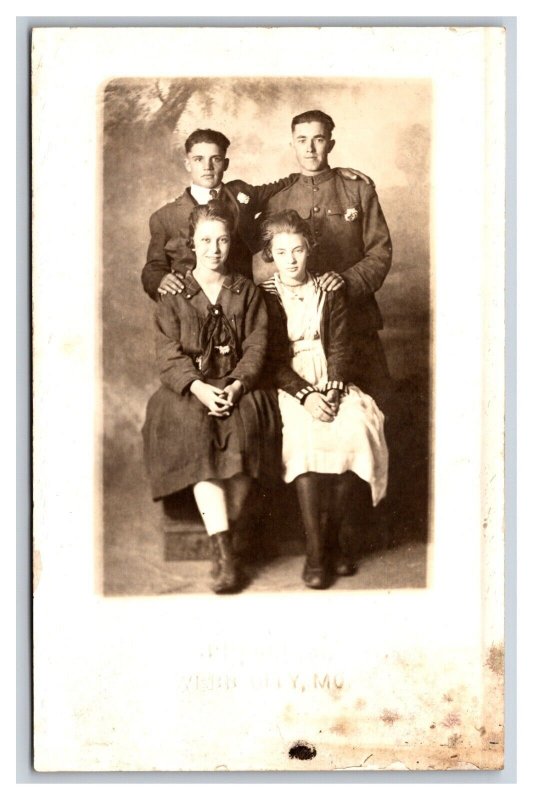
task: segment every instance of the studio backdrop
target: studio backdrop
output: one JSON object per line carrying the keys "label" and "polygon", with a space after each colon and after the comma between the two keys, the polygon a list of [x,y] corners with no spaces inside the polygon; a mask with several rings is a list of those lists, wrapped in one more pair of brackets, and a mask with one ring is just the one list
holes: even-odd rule
{"label": "studio backdrop", "polygon": [[[292,116],[315,107],[334,117],[336,144],[330,156],[330,166],[352,167],[372,177],[393,241],[393,266],[377,298],[385,322],[381,335],[394,384],[394,405],[387,431],[391,462],[388,499],[388,546],[412,540],[426,542],[429,534],[429,493],[431,378],[430,338],[431,322],[430,220],[432,83],[426,80],[285,78],[200,78],[122,79],[118,77],[102,86],[102,273],[101,278],[103,422],[104,584],[106,593],[150,593],[159,589],[163,569],[158,511],[151,499],[143,463],[141,432],[147,400],[159,384],[154,355],[153,317],[155,304],[143,291],[140,279],[149,240],[148,219],[155,210],[182,193],[190,181],[183,164],[183,142],[196,127],[220,130],[232,141],[227,155],[231,161],[224,180],[240,178],[252,184],[264,184],[299,170],[290,145]],[[263,280],[272,268],[254,257],[255,280]]]}

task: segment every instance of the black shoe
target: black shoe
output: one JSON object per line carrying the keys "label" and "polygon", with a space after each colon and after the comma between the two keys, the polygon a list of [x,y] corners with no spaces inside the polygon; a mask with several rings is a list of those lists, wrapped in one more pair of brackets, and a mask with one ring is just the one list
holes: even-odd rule
{"label": "black shoe", "polygon": [[357,572],[357,564],[347,556],[339,554],[333,562],[332,569],[334,574],[339,577],[346,577],[355,575]]}
{"label": "black shoe", "polygon": [[226,531],[210,537],[215,541],[219,551],[219,563],[220,569],[214,579],[212,586],[213,591],[218,594],[228,593],[232,593],[240,591],[241,583],[236,561],[231,544],[231,538],[229,532]]}
{"label": "black shoe", "polygon": [[354,575],[357,571],[357,567],[355,559],[346,552],[336,536],[330,538],[327,554],[327,557],[329,562],[332,574],[339,577],[346,577]]}
{"label": "black shoe", "polygon": [[317,589],[326,589],[329,585],[329,575],[327,567],[325,565],[315,566],[311,566],[306,559],[302,576],[305,584],[308,588]]}

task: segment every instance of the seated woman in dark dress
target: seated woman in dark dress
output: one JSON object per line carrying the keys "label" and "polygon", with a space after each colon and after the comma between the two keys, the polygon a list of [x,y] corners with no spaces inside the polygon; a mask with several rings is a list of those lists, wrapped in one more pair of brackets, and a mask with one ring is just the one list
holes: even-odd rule
{"label": "seated woman in dark dress", "polygon": [[232,271],[227,261],[234,222],[228,212],[215,202],[193,209],[190,220],[190,238],[197,265],[184,277],[185,289],[181,294],[167,294],[158,302],[156,313],[156,354],[162,385],[149,401],[143,430],[145,457],[151,483],[153,499],[157,500],[191,486],[212,546],[214,591],[220,593],[238,591],[241,583],[231,543],[231,525],[241,514],[253,480],[275,480],[280,471],[280,439],[278,411],[272,394],[254,388],[258,382],[266,356],[268,323],[265,303],[260,290],[248,279]]}

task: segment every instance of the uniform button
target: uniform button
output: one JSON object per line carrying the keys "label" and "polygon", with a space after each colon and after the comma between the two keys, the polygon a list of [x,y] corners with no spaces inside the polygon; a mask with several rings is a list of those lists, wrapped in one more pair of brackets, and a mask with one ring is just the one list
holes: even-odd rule
{"label": "uniform button", "polygon": [[188,299],[192,296],[190,294],[186,294],[186,298]]}
{"label": "uniform button", "polygon": [[320,211],[318,210],[320,210],[318,206],[316,206],[313,208],[313,212],[316,213]]}
{"label": "uniform button", "polygon": [[313,189],[314,192],[318,192],[319,190],[320,189],[316,186],[314,186]]}

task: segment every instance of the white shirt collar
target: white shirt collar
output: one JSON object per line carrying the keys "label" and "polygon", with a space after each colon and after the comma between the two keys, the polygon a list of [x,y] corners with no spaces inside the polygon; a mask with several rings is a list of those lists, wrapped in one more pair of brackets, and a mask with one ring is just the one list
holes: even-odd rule
{"label": "white shirt collar", "polygon": [[[211,189],[203,187],[193,184],[191,184],[190,189],[191,194],[196,201],[201,205],[205,205],[212,199],[210,193]],[[214,188],[217,193],[217,197],[223,185],[222,183],[218,186]]]}

